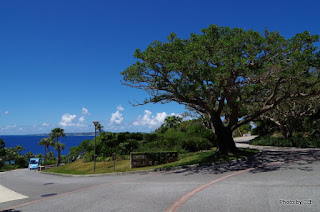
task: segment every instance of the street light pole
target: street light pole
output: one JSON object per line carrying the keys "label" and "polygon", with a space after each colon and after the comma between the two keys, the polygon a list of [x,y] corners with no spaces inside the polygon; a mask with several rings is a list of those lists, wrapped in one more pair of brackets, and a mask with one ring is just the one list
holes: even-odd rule
{"label": "street light pole", "polygon": [[95,135],[94,150],[94,171],[95,173],[96,165],[96,128],[99,122],[97,121],[93,121],[93,123],[95,127]]}

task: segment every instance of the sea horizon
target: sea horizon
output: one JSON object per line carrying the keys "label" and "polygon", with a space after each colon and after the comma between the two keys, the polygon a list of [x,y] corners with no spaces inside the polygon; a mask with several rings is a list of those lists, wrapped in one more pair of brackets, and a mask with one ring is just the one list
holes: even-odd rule
{"label": "sea horizon", "polygon": [[[0,135],[0,138],[4,140],[6,146],[4,147],[9,148],[11,148],[20,145],[24,147],[24,150],[20,153],[24,154],[30,151],[31,152],[35,154],[40,154],[40,153],[44,155],[44,146],[39,146],[38,144],[42,138],[46,138],[49,136],[47,135]],[[90,139],[91,141],[94,137],[94,135],[68,135],[65,137],[60,137],[59,140],[60,141],[66,145],[65,150],[61,151],[62,156],[63,155],[67,155],[70,151],[69,149],[72,147],[77,146],[84,140]],[[56,152],[53,147],[49,147],[50,151],[54,152],[55,155],[57,153]]]}

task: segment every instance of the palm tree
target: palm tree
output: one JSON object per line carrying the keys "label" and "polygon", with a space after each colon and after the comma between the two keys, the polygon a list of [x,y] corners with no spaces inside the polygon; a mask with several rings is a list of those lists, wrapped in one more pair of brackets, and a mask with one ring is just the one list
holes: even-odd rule
{"label": "palm tree", "polygon": [[54,140],[51,138],[42,138],[38,144],[41,146],[45,146],[45,154],[44,163],[46,166],[47,149],[49,153],[50,152],[49,150],[49,146],[54,146]]}
{"label": "palm tree", "polygon": [[61,149],[63,151],[65,148],[65,144],[64,144],[59,141],[58,142],[54,144],[55,151],[56,149],[58,152],[58,165],[60,165],[61,161]]}
{"label": "palm tree", "polygon": [[55,148],[58,152],[58,155],[57,166],[59,166],[61,161],[61,152],[60,148],[62,147],[62,143],[58,141],[59,137],[64,137],[67,135],[64,133],[64,129],[58,128],[53,128],[55,129],[51,130],[50,136],[53,138],[56,138]]}
{"label": "palm tree", "polygon": [[104,128],[99,122],[96,127],[96,128],[99,132],[99,135],[101,133],[103,128]]}

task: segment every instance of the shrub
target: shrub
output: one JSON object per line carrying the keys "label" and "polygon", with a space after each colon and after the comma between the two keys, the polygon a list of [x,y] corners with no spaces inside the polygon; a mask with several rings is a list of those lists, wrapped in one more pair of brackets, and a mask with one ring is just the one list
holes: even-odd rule
{"label": "shrub", "polygon": [[83,161],[85,162],[89,162],[94,160],[94,151],[89,151],[91,152],[87,152],[84,154]]}
{"label": "shrub", "polygon": [[149,133],[151,134],[147,133],[149,134],[144,134],[144,141],[148,143],[150,142],[154,142],[158,137],[159,136],[155,133]]}
{"label": "shrub", "polygon": [[313,148],[316,147],[316,148],[320,147],[320,140],[319,138],[305,137],[293,137],[288,139],[276,137],[266,136],[262,136],[264,137],[259,137],[253,140],[252,144],[256,145],[269,146],[289,147],[309,148]]}
{"label": "shrub", "polygon": [[130,152],[134,151],[138,148],[140,144],[138,140],[136,140],[130,139],[132,140],[127,140],[127,141],[122,143],[119,145],[120,149],[120,153],[124,155],[129,154],[130,154]]}
{"label": "shrub", "polygon": [[195,152],[201,150],[206,150],[211,148],[212,147],[212,143],[208,141],[209,140],[205,138],[193,137],[188,137],[183,140],[182,145],[183,149],[184,149],[191,152]]}

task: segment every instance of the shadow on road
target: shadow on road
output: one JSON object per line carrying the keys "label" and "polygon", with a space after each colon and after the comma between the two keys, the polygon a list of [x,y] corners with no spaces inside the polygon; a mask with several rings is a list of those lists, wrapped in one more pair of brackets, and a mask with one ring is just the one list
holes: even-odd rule
{"label": "shadow on road", "polygon": [[51,194],[46,194],[40,196],[42,197],[48,197],[57,195],[57,193],[49,193]]}
{"label": "shadow on road", "polygon": [[[209,166],[198,167],[175,171],[166,174],[185,173],[185,175],[190,175],[198,173],[203,174],[220,174],[225,172],[234,171],[244,170],[250,168],[255,168],[249,172],[253,173],[257,173],[275,171],[281,169],[298,169],[304,171],[313,171],[312,167],[308,165],[320,160],[320,151],[310,150],[304,151],[300,150],[298,151],[264,151],[255,156],[247,158],[246,160],[242,161],[241,160],[237,161]],[[291,167],[285,165],[291,163],[297,166]]]}

